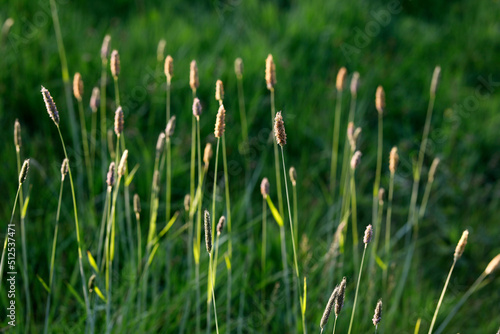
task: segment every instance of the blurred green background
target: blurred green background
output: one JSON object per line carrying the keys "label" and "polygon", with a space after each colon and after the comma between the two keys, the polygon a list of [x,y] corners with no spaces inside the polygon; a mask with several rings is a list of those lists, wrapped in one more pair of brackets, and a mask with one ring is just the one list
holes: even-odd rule
{"label": "blurred green background", "polygon": [[[120,92],[125,115],[125,134],[130,155],[129,166],[141,165],[131,190],[140,194],[146,208],[152,177],[156,137],[165,127],[165,82],[162,62],[157,59],[158,40],[166,39],[165,53],[174,57],[174,77],[172,85],[172,113],[178,117],[173,149],[173,207],[181,210],[183,197],[189,189],[190,125],[192,99],[189,84],[189,62],[196,58],[200,74],[199,96],[205,109],[201,118],[202,142],[214,142],[213,129],[218,105],[213,96],[217,78],[224,80],[230,182],[237,249],[233,282],[246,279],[242,267],[250,261],[249,284],[244,285],[243,332],[258,332],[253,309],[259,294],[253,290],[252,279],[259,279],[259,255],[251,252],[250,242],[259,243],[261,196],[258,188],[261,178],[268,175],[274,185],[272,151],[266,136],[270,128],[269,96],[264,79],[265,58],[272,52],[277,66],[276,106],[284,112],[288,141],[285,152],[288,166],[295,165],[298,175],[300,233],[308,236],[313,261],[326,253],[331,215],[325,188],[328,184],[335,99],[335,78],[340,66],[361,73],[355,124],[363,128],[359,147],[364,156],[357,177],[359,203],[358,212],[360,228],[371,222],[371,195],[376,157],[377,115],[374,104],[375,88],[384,85],[388,107],[384,119],[384,145],[382,186],[388,188],[388,157],[391,146],[399,146],[401,161],[396,178],[393,222],[397,228],[405,223],[412,183],[411,162],[416,158],[422,134],[432,72],[438,64],[442,69],[423,174],[424,181],[434,156],[441,159],[427,212],[423,219],[417,251],[421,266],[415,274],[418,284],[410,284],[402,299],[401,316],[389,327],[380,327],[384,333],[412,333],[417,319],[422,318],[422,332],[427,329],[451,261],[454,248],[464,228],[470,231],[469,244],[453,275],[440,315],[445,315],[500,250],[500,226],[498,222],[500,191],[499,109],[500,105],[500,2],[496,0],[424,1],[266,1],[246,0],[210,1],[57,1],[70,76],[79,71],[84,79],[86,107],[93,87],[99,85],[101,66],[99,53],[104,34],[112,35],[112,48],[121,52]],[[82,163],[81,149],[72,143],[57,45],[48,1],[9,0],[0,7],[0,22],[13,17],[14,24],[8,33],[3,33],[0,48],[0,121],[2,125],[0,158],[1,222],[9,220],[17,186],[13,125],[17,117],[22,125],[23,156],[33,159],[29,177],[30,201],[27,220],[28,260],[35,324],[42,324],[46,294],[35,276],[48,277],[48,266],[59,182],[59,169],[63,156],[55,127],[47,116],[39,86],[48,87],[59,108],[62,128],[75,167]],[[493,277],[489,285],[475,294],[448,327],[449,332],[492,333],[498,329],[500,279]],[[80,285],[74,271],[77,257],[69,187],[64,200],[56,279]],[[250,128],[250,169],[241,153],[241,131],[233,62],[237,56],[243,59],[246,106]],[[309,296],[307,318],[309,329],[316,330],[331,289],[316,271],[308,277]],[[174,311],[182,307],[187,289],[178,282],[179,296],[150,315],[151,331],[178,329],[180,319]],[[81,330],[83,310],[70,298],[60,303],[54,331]],[[81,207],[85,244],[93,248],[96,222],[88,221],[84,203]],[[274,247],[269,259],[275,273],[281,270],[277,229],[269,232]],[[112,124],[114,106],[112,81],[108,86],[108,125]],[[92,201],[100,209],[105,190],[101,174],[96,182],[103,192]],[[233,317],[239,319],[239,289],[233,295]],[[280,308],[269,328],[280,333]],[[251,208],[243,206],[245,190],[251,195]],[[349,94],[343,94],[344,116],[348,109]],[[173,263],[183,263],[185,254],[175,254]],[[352,269],[346,266],[344,273],[353,285]],[[220,315],[226,313],[221,297]],[[347,325],[339,320],[338,329]],[[366,328],[371,323],[366,313]]]}

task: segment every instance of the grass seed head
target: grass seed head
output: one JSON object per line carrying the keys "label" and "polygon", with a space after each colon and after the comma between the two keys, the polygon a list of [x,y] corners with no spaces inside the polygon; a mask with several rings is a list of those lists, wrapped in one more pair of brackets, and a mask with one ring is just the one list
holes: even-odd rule
{"label": "grass seed head", "polygon": [[119,163],[118,170],[118,175],[121,177],[125,175],[126,168],[127,164],[128,154],[128,150],[125,150],[123,153]]}
{"label": "grass seed head", "polygon": [[390,153],[389,162],[389,169],[391,173],[392,174],[393,174],[397,171],[396,170],[399,160],[398,150],[396,146],[395,146],[391,149]]}
{"label": "grass seed head", "polygon": [[188,194],[186,194],[184,198],[184,203],[183,201],[185,211],[188,212],[189,212],[190,206],[190,195]]}
{"label": "grass seed head", "polygon": [[468,236],[469,234],[468,230],[464,230],[462,235],[456,247],[454,255],[454,259],[455,261],[461,257],[463,253],[468,240]]}
{"label": "grass seed head", "polygon": [[165,133],[163,132],[161,132],[158,137],[156,145],[156,156],[159,157],[162,152],[164,148],[165,142]]}
{"label": "grass seed head", "polygon": [[62,163],[61,168],[61,178],[63,182],[65,178],[66,173],[67,174],[69,167],[69,160],[66,158],[65,158]]}
{"label": "grass seed head", "polygon": [[216,118],[216,120],[214,132],[216,138],[219,138],[223,136],[225,129],[225,113],[226,113],[225,109],[223,105],[220,105]]}
{"label": "grass seed head", "polygon": [[54,122],[58,127],[59,125],[59,114],[56,106],[52,97],[50,93],[46,88],[42,86],[41,88],[41,92],[46,106],[47,111],[50,117]]}
{"label": "grass seed head", "polygon": [[264,199],[266,199],[269,194],[270,185],[269,181],[267,177],[266,177],[262,179],[260,187],[261,191],[261,193]]}
{"label": "grass seed head", "polygon": [[118,137],[123,131],[124,123],[124,119],[122,107],[120,106],[119,105],[116,111],[115,110],[114,129],[115,133]]}
{"label": "grass seed head", "polygon": [[19,122],[17,118],[15,121],[14,128],[14,141],[15,147],[17,152],[20,152],[20,149],[22,145],[21,128],[20,122]]}
{"label": "grass seed head", "polygon": [[212,158],[213,152],[211,143],[207,143],[204,149],[204,151],[203,160],[205,169],[207,169],[209,165],[210,159]]}
{"label": "grass seed head", "polygon": [[161,39],[158,44],[157,49],[157,61],[160,62],[163,60],[164,56],[164,52],[166,45],[166,41],[163,39]]}
{"label": "grass seed head", "polygon": [[88,284],[88,289],[89,293],[92,293],[94,289],[95,285],[96,274],[92,274],[89,279]]}
{"label": "grass seed head", "polygon": [[385,193],[385,189],[383,188],[379,188],[378,195],[379,205],[381,205],[381,207],[384,203]]}
{"label": "grass seed head", "polygon": [[22,184],[26,180],[29,169],[29,167],[30,159],[26,159],[23,163],[19,176],[19,184]]}
{"label": "grass seed head", "polygon": [[106,180],[108,187],[112,187],[114,185],[115,181],[115,163],[113,162],[111,162],[109,166],[109,167]]}
{"label": "grass seed head", "polygon": [[373,228],[371,224],[369,224],[366,228],[364,234],[364,236],[363,241],[366,246],[372,240],[373,232]]}
{"label": "grass seed head", "polygon": [[350,87],[351,95],[353,96],[357,96],[357,91],[359,87],[359,74],[358,72],[354,72],[351,79]]}
{"label": "grass seed head", "polygon": [[343,278],[339,286],[337,297],[335,301],[335,313],[336,317],[338,317],[344,304],[346,287],[346,277],[343,277]]}
{"label": "grass seed head", "polygon": [[196,97],[195,97],[193,101],[192,112],[193,110],[193,114],[198,120],[199,118],[199,117],[202,113],[202,108],[200,100]]}
{"label": "grass seed head", "polygon": [[90,107],[92,111],[93,112],[97,112],[98,109],[100,105],[100,91],[98,87],[94,87],[92,91],[92,93],[90,101]]}
{"label": "grass seed head", "polygon": [[241,78],[243,74],[243,62],[241,58],[236,58],[235,61],[234,65],[235,73],[237,77],[237,78]]}
{"label": "grass seed head", "polygon": [[215,99],[221,103],[223,103],[222,102],[224,98],[224,92],[223,83],[220,79],[216,81]]}
{"label": "grass seed head", "polygon": [[358,149],[353,155],[351,159],[350,165],[352,170],[354,170],[359,166],[362,154]]}
{"label": "grass seed head", "polygon": [[327,323],[336,300],[338,295],[339,286],[337,286],[333,291],[328,301],[326,306],[322,317],[320,323],[320,328],[323,330]]}
{"label": "grass seed head", "polygon": [[377,327],[381,320],[382,312],[382,299],[378,300],[374,313],[374,315],[372,321],[375,327]]}
{"label": "grass seed head", "polygon": [[436,170],[440,162],[440,160],[439,158],[435,158],[433,161],[429,170],[428,179],[429,182],[433,182],[434,180]]}
{"label": "grass seed head", "polygon": [[225,224],[225,217],[223,216],[221,216],[217,225],[217,235],[220,236],[220,234],[221,234]]}
{"label": "grass seed head", "polygon": [[207,209],[204,212],[204,224],[205,234],[206,248],[208,253],[211,254],[212,248],[212,239],[211,224],[210,215]]}
{"label": "grass seed head", "polygon": [[283,147],[286,143],[286,134],[281,110],[276,114],[275,118],[275,122],[274,129],[276,140],[279,145]]}
{"label": "grass seed head", "polygon": [[436,66],[434,70],[431,83],[430,92],[431,96],[435,96],[440,77],[441,72],[441,68],[440,66]]}
{"label": "grass seed head", "polygon": [[495,271],[496,269],[500,268],[500,254],[499,254],[492,259],[488,265],[485,270],[486,275],[488,275]]}
{"label": "grass seed head", "polygon": [[297,180],[297,173],[295,167],[292,166],[289,170],[289,175],[291,182],[293,186],[296,186]]}
{"label": "grass seed head", "polygon": [[110,35],[105,35],[104,39],[102,44],[100,54],[101,52],[101,58],[103,62],[107,62],[107,60],[109,56],[110,47],[111,37]]}
{"label": "grass seed head", "polygon": [[134,195],[133,202],[133,208],[136,215],[136,216],[140,214],[141,210],[140,198],[138,194],[137,193]]}
{"label": "grass seed head", "polygon": [[336,80],[336,89],[339,91],[343,91],[343,88],[345,84],[345,79],[347,75],[347,71],[345,67],[342,67],[338,72]]}
{"label": "grass seed head", "polygon": [[199,82],[198,69],[197,65],[196,60],[192,60],[190,64],[190,86],[193,91],[197,91],[196,90],[199,86]]}
{"label": "grass seed head", "polygon": [[167,55],[166,59],[165,57],[164,72],[168,80],[169,82],[173,76],[173,58],[170,56],[172,55]]}
{"label": "grass seed head", "polygon": [[166,127],[165,133],[167,137],[167,138],[171,138],[173,136],[175,128],[176,121],[176,117],[174,114],[169,120]]}
{"label": "grass seed head", "polygon": [[75,74],[73,80],[73,93],[75,98],[79,101],[83,100],[82,99],[84,88],[84,86],[81,74],[78,72],[76,73]]}
{"label": "grass seed head", "polygon": [[120,73],[120,59],[119,54],[117,50],[113,50],[111,54],[111,58],[110,65],[112,75],[115,80],[117,79]]}
{"label": "grass seed head", "polygon": [[266,63],[265,78],[268,90],[272,90],[276,84],[277,83],[276,76],[276,70],[275,65],[272,54],[269,54],[266,60]]}
{"label": "grass seed head", "polygon": [[375,102],[376,108],[379,114],[383,114],[386,106],[385,95],[385,94],[384,90],[382,86],[378,86],[376,91],[376,95]]}

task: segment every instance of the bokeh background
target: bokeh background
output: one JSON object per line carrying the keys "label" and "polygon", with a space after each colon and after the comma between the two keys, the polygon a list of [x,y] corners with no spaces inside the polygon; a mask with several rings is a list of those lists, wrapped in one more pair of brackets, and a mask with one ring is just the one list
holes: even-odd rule
{"label": "bokeh background", "polygon": [[[226,95],[228,153],[236,249],[234,282],[244,282],[233,294],[233,318],[241,320],[243,332],[258,332],[257,317],[259,254],[252,251],[252,242],[259,244],[261,199],[258,185],[264,175],[274,179],[272,147],[266,135],[271,127],[269,95],[264,82],[265,58],[272,52],[277,66],[276,106],[284,113],[288,138],[286,157],[288,166],[296,166],[298,176],[300,233],[308,237],[310,246],[303,249],[300,262],[319,260],[329,247],[327,236],[332,217],[327,195],[335,99],[335,78],[340,66],[361,73],[355,124],[363,128],[359,149],[365,154],[357,174],[359,227],[371,222],[371,193],[376,161],[377,113],[373,102],[377,85],[385,87],[388,108],[384,117],[384,145],[382,186],[388,187],[388,155],[392,146],[398,145],[401,161],[396,178],[393,222],[397,227],[405,224],[412,182],[412,161],[416,159],[423,129],[432,73],[437,64],[442,69],[423,174],[424,181],[432,159],[441,158],[426,215],[422,222],[417,254],[421,264],[403,297],[401,316],[380,331],[387,333],[412,333],[417,319],[422,318],[422,330],[426,330],[451,262],[454,248],[464,228],[470,231],[469,245],[456,267],[441,311],[444,316],[500,250],[500,226],[498,221],[500,192],[499,108],[500,104],[500,2],[495,0],[423,1],[268,1],[246,0],[210,1],[57,1],[70,75],[81,72],[85,85],[84,101],[87,106],[92,87],[99,85],[101,62],[99,53],[104,34],[112,35],[112,48],[120,51],[121,64],[120,87],[125,115],[125,134],[130,155],[129,166],[141,165],[131,190],[147,200],[151,185],[156,137],[165,127],[165,83],[162,60],[156,59],[159,39],[166,39],[165,53],[174,57],[174,76],[172,90],[172,113],[178,117],[173,147],[173,208],[182,210],[182,201],[189,188],[190,126],[192,97],[189,85],[189,62],[196,58],[200,75],[199,96],[205,109],[201,118],[202,142],[214,142],[213,127],[218,104],[213,97],[216,79],[223,79]],[[21,122],[23,140],[22,155],[33,159],[29,177],[30,200],[27,217],[28,265],[31,287],[34,327],[43,323],[46,293],[36,276],[48,277],[48,266],[59,183],[59,169],[63,155],[53,123],[48,119],[40,92],[41,84],[50,90],[60,110],[61,126],[75,167],[82,163],[81,151],[72,140],[56,40],[48,1],[9,0],[0,7],[0,23],[11,17],[15,22],[8,32],[4,29],[0,46],[0,156],[1,222],[9,220],[17,184],[13,126],[16,117]],[[473,295],[448,328],[450,333],[492,333],[498,329],[500,279],[493,275],[482,289]],[[63,205],[58,259],[56,300],[66,293],[63,281],[79,287],[76,269],[77,255],[69,187]],[[176,332],[182,319],[176,313],[189,294],[179,278],[177,296],[146,316],[151,331]],[[309,276],[307,321],[310,331],[316,330],[331,290],[318,271]],[[249,127],[251,156],[249,169],[243,156],[234,62],[240,56],[244,63],[244,87]],[[53,331],[81,330],[83,310],[69,297],[60,301]],[[269,284],[269,296],[281,270],[277,227],[272,221],[270,267],[276,274]],[[82,211],[84,241],[88,248],[94,247],[95,223]],[[170,242],[179,250],[171,262],[182,267],[186,254],[181,252],[185,237]],[[108,83],[108,125],[113,123],[113,82]],[[105,190],[100,173],[96,182],[103,192],[91,202],[100,209]],[[269,326],[273,332],[280,332],[280,306]],[[348,111],[349,95],[344,93],[344,116]],[[344,272],[353,282],[352,269],[346,265]],[[220,312],[222,320],[227,311],[221,301]],[[368,331],[371,315],[363,313]],[[18,302],[22,304],[23,293],[20,284]],[[250,207],[243,200],[246,193],[250,198]],[[338,329],[348,324],[339,320]]]}

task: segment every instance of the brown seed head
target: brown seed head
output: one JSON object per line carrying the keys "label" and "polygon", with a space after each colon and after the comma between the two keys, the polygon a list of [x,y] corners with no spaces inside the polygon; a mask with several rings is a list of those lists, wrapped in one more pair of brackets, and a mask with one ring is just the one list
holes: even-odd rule
{"label": "brown seed head", "polygon": [[213,154],[212,145],[209,143],[207,143],[204,149],[203,161],[204,163],[205,169],[207,169],[209,165],[210,160]]}
{"label": "brown seed head", "polygon": [[205,234],[206,248],[208,253],[211,254],[212,246],[212,239],[211,224],[210,215],[207,209],[204,212],[204,224]]}
{"label": "brown seed head", "polygon": [[73,81],[73,93],[75,97],[78,101],[81,101],[82,99],[84,87],[83,81],[80,73],[78,72],[76,73],[75,73]]}
{"label": "brown seed head", "polygon": [[156,155],[158,158],[163,151],[165,143],[165,133],[163,132],[161,132],[158,137],[156,145]]}
{"label": "brown seed head", "polygon": [[346,282],[346,277],[343,277],[343,278],[339,286],[338,294],[336,299],[335,302],[335,313],[336,317],[338,317],[343,307],[345,298]]}
{"label": "brown seed head", "polygon": [[391,149],[390,153],[389,162],[389,169],[392,175],[393,174],[394,174],[396,170],[399,160],[398,150],[396,146],[395,146]]}
{"label": "brown seed head", "polygon": [[118,172],[118,176],[121,177],[125,175],[126,168],[127,164],[128,154],[128,150],[125,150],[123,153],[119,163]]}
{"label": "brown seed head", "polygon": [[223,216],[221,216],[219,221],[217,225],[217,235],[220,236],[220,234],[221,234],[225,224],[225,217]]}
{"label": "brown seed head", "polygon": [[493,258],[488,265],[485,270],[485,274],[488,275],[495,271],[496,269],[500,268],[500,254],[499,254]]}
{"label": "brown seed head", "polygon": [[382,86],[378,86],[376,92],[376,97],[375,102],[376,108],[379,114],[383,114],[386,105],[385,98],[385,94],[384,90]]}
{"label": "brown seed head", "polygon": [[327,323],[336,300],[338,295],[338,291],[339,287],[337,285],[333,291],[328,301],[326,306],[322,317],[320,323],[320,328],[323,330]]}
{"label": "brown seed head", "polygon": [[98,109],[100,105],[100,91],[98,87],[94,87],[92,93],[90,101],[90,105],[92,112],[97,112]]}
{"label": "brown seed head", "polygon": [[171,138],[173,136],[175,128],[176,120],[176,116],[172,116],[168,122],[167,125],[165,132],[167,138]]}
{"label": "brown seed head", "polygon": [[351,169],[354,170],[359,166],[362,154],[358,149],[353,155],[351,159],[350,166],[351,164]]}
{"label": "brown seed head", "polygon": [[140,214],[141,210],[140,198],[138,194],[137,193],[134,195],[133,204],[133,208],[136,215],[136,216]]}
{"label": "brown seed head", "polygon": [[433,161],[429,170],[428,178],[429,182],[433,182],[434,180],[436,170],[438,165],[439,165],[440,161],[440,159],[439,158],[435,158]]}
{"label": "brown seed head", "polygon": [[190,204],[190,195],[188,194],[186,194],[184,198],[184,207],[186,212],[189,212]]}
{"label": "brown seed head", "polygon": [[266,178],[266,177],[262,179],[260,187],[261,191],[261,193],[264,199],[266,199],[269,194],[270,184],[268,178]]}
{"label": "brown seed head", "polygon": [[373,235],[373,229],[371,224],[370,224],[366,227],[365,231],[363,241],[366,246],[371,240]]}
{"label": "brown seed head", "polygon": [[16,149],[17,152],[20,152],[20,147],[22,146],[21,127],[19,122],[17,118],[15,121],[14,128],[14,142]]}
{"label": "brown seed head", "polygon": [[192,112],[193,110],[193,114],[197,119],[202,113],[202,108],[200,100],[196,97],[195,97],[193,101]]}
{"label": "brown seed head", "polygon": [[469,234],[468,230],[465,230],[462,235],[456,247],[454,255],[454,259],[455,261],[462,256],[463,253],[468,240],[468,236]]}
{"label": "brown seed head", "polygon": [[95,285],[96,274],[92,274],[89,279],[88,284],[88,289],[89,293],[92,293],[94,289]]}
{"label": "brown seed head", "polygon": [[293,186],[296,186],[297,180],[297,173],[295,167],[292,166],[289,170],[289,175],[291,182]]}
{"label": "brown seed head", "polygon": [[116,111],[115,110],[114,129],[115,133],[118,137],[123,131],[124,123],[124,119],[122,107],[120,106],[119,105]]}
{"label": "brown seed head", "polygon": [[286,135],[285,130],[284,123],[281,111],[278,111],[275,117],[275,122],[274,129],[276,140],[279,145],[283,147],[286,143]]}
{"label": "brown seed head", "polygon": [[378,196],[379,204],[380,205],[382,206],[384,203],[385,194],[385,190],[384,188],[380,188],[378,192]]}
{"label": "brown seed head", "polygon": [[158,44],[157,51],[157,61],[160,62],[163,60],[164,56],[164,52],[166,44],[166,41],[163,39],[161,39]]}
{"label": "brown seed head", "polygon": [[199,80],[197,64],[195,60],[192,60],[190,64],[190,86],[193,91],[197,91],[196,90],[199,86]]}
{"label": "brown seed head", "polygon": [[336,80],[336,88],[338,91],[342,91],[345,83],[345,79],[347,75],[347,71],[345,67],[342,67],[338,72]]}
{"label": "brown seed head", "polygon": [[266,60],[266,63],[265,78],[268,90],[272,90],[276,84],[277,83],[276,78],[276,70],[275,65],[272,54],[269,54]]}
{"label": "brown seed head", "polygon": [[351,80],[350,87],[351,95],[353,96],[357,96],[357,92],[359,85],[359,74],[358,72],[354,72],[352,77]]}
{"label": "brown seed head", "polygon": [[46,106],[47,111],[50,117],[54,122],[58,127],[59,125],[59,114],[56,106],[52,97],[50,93],[46,88],[42,86],[41,88],[41,92]]}
{"label": "brown seed head", "polygon": [[111,37],[110,35],[105,35],[101,48],[101,58],[103,62],[107,62],[107,60],[109,56],[110,45]]}
{"label": "brown seed head", "polygon": [[65,176],[67,174],[69,167],[69,160],[65,158],[62,163],[61,168],[61,177],[64,182]]}
{"label": "brown seed head", "polygon": [[441,67],[440,66],[436,66],[433,73],[430,90],[430,94],[431,96],[435,96],[436,92],[440,77],[441,69]]}
{"label": "brown seed head", "polygon": [[243,62],[241,58],[236,58],[234,65],[235,73],[237,77],[238,78],[240,79],[242,77],[243,73]]}
{"label": "brown seed head", "polygon": [[19,175],[19,184],[22,184],[26,180],[29,169],[29,167],[30,159],[26,159],[23,164]]}
{"label": "brown seed head", "polygon": [[108,187],[112,187],[114,185],[115,179],[115,163],[113,162],[111,162],[108,170],[106,182],[107,182]]}
{"label": "brown seed head", "polygon": [[225,109],[223,105],[220,105],[216,118],[215,128],[214,133],[216,138],[219,138],[223,136],[225,129]]}
{"label": "brown seed head", "polygon": [[117,50],[113,50],[111,54],[111,58],[110,65],[112,75],[115,80],[117,79],[120,73],[120,59],[119,54]]}
{"label": "brown seed head", "polygon": [[224,92],[223,83],[221,80],[217,80],[216,82],[215,99],[221,103],[223,103],[222,102],[224,98]]}
{"label": "brown seed head", "polygon": [[164,71],[164,72],[169,82],[170,82],[172,77],[173,77],[173,58],[169,55],[165,58]]}
{"label": "brown seed head", "polygon": [[381,320],[382,312],[382,300],[380,299],[377,303],[372,321],[376,328]]}

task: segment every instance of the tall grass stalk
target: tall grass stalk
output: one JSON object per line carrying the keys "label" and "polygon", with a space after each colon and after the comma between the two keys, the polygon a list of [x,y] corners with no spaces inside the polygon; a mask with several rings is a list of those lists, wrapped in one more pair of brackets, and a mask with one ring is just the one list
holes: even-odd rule
{"label": "tall grass stalk", "polygon": [[440,160],[439,158],[435,158],[433,161],[431,166],[429,170],[428,179],[425,189],[424,194],[421,205],[420,204],[419,215],[420,220],[424,216],[429,198],[431,189],[434,181],[435,172]]}
{"label": "tall grass stalk", "polygon": [[359,262],[359,258],[358,243],[359,243],[357,223],[357,199],[356,194],[355,173],[355,169],[351,169],[350,178],[350,183],[351,205],[351,214],[353,245],[353,259],[355,267],[357,267]]}
{"label": "tall grass stalk", "polygon": [[242,138],[244,145],[248,145],[248,128],[246,115],[245,104],[244,94],[243,87],[243,68],[242,70],[243,65],[241,57],[235,60],[235,71],[237,80],[238,100],[239,109],[240,115],[241,126]]}
{"label": "tall grass stalk", "polygon": [[338,152],[339,140],[340,124],[342,104],[342,89],[337,89],[336,102],[335,114],[334,121],[333,142],[332,147],[332,155],[330,171],[330,189],[333,193],[336,187],[336,178],[337,172]]}
{"label": "tall grass stalk", "polygon": [[388,269],[390,266],[391,256],[390,252],[391,248],[390,246],[391,232],[391,227],[392,211],[394,188],[394,179],[395,173],[391,171],[390,175],[389,188],[388,199],[388,203],[386,215],[385,234],[385,260],[386,266],[383,270],[383,285],[386,292],[388,291]]}
{"label": "tall grass stalk", "polygon": [[106,98],[107,76],[107,72],[108,58],[106,53],[104,57],[101,55],[102,66],[101,70],[100,87],[100,116],[101,148],[101,155],[102,175],[106,175],[106,169],[108,164],[107,131],[107,126],[106,103]]}
{"label": "tall grass stalk", "polygon": [[[171,144],[170,137],[167,133],[166,140],[167,163],[166,174],[166,216],[168,220],[171,213]],[[171,78],[167,75],[166,102],[166,121],[168,125],[170,118],[170,102],[171,96],[170,98],[171,90]]]}
{"label": "tall grass stalk", "polygon": [[93,173],[91,165],[89,145],[88,144],[88,136],[85,117],[83,104],[82,99],[78,99],[78,104],[80,123],[82,138],[82,144],[84,155],[84,161],[86,169],[89,191],[92,196],[93,193]]}
{"label": "tall grass stalk", "polygon": [[378,194],[380,185],[381,171],[382,162],[383,146],[383,113],[379,111],[378,116],[378,132],[377,151],[377,155],[376,170],[375,179],[373,187],[372,212],[372,225],[375,226],[377,221],[378,213],[378,202],[379,198]]}

